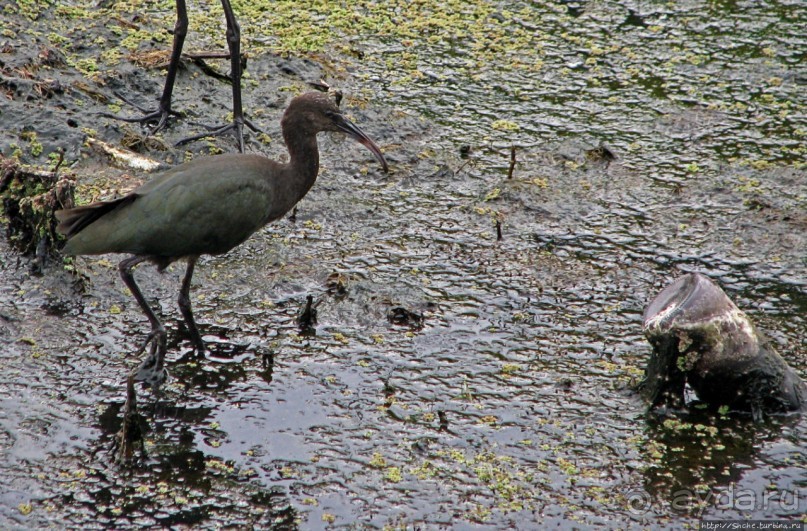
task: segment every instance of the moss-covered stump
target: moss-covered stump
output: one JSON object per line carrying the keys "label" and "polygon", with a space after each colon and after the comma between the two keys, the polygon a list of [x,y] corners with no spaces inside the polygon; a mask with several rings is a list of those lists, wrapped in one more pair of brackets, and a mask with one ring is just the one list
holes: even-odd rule
{"label": "moss-covered stump", "polygon": [[25,256],[34,256],[39,264],[43,264],[47,256],[55,256],[64,241],[55,231],[57,223],[53,212],[63,208],[74,207],[75,179],[74,175],[59,175],[57,171],[49,171],[20,165],[15,159],[0,157],[0,194],[2,198],[3,220],[6,224],[6,234],[13,248]]}
{"label": "moss-covered stump", "polygon": [[767,414],[803,410],[807,399],[807,385],[776,351],[768,339],[757,330],[747,315],[738,308],[719,287],[704,275],[692,273],[679,278],[663,290],[647,307],[644,314],[644,333],[654,350],[648,363],[642,391],[653,407],[683,408],[685,387],[687,383],[702,401],[711,406],[751,412],[757,421]]}

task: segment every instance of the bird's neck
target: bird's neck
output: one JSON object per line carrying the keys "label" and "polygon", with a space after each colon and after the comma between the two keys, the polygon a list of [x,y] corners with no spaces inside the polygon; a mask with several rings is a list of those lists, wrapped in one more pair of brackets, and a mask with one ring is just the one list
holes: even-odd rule
{"label": "bird's neck", "polygon": [[318,146],[315,133],[311,134],[299,134],[299,128],[297,134],[288,132],[288,128],[284,128],[284,138],[289,154],[289,161],[287,168],[295,189],[300,192],[297,200],[301,199],[313,185],[318,175],[319,163]]}

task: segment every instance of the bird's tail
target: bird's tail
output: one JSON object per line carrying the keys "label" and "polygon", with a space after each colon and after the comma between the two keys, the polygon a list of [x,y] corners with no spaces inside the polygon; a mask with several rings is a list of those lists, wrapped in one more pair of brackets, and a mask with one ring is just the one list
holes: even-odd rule
{"label": "bird's tail", "polygon": [[136,194],[130,194],[121,198],[106,202],[98,202],[70,209],[56,211],[55,215],[59,223],[56,229],[59,233],[64,235],[68,238],[78,233],[95,221],[112,211],[131,202],[137,197]]}

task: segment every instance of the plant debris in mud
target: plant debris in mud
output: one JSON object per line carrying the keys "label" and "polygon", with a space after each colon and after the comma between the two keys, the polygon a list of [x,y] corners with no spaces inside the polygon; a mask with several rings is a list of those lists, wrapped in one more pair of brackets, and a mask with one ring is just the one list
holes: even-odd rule
{"label": "plant debris in mud", "polygon": [[6,225],[6,234],[13,247],[22,254],[28,256],[35,255],[40,270],[48,256],[55,257],[62,242],[55,229],[57,224],[54,214],[56,210],[74,207],[75,179],[73,175],[58,176],[58,167],[52,171],[47,171],[20,165],[16,160],[0,157],[0,193]]}
{"label": "plant debris in mud", "polygon": [[394,325],[407,326],[414,329],[419,329],[423,327],[424,318],[422,314],[409,310],[403,307],[397,306],[399,307],[394,307],[389,310],[387,316],[388,320]]}

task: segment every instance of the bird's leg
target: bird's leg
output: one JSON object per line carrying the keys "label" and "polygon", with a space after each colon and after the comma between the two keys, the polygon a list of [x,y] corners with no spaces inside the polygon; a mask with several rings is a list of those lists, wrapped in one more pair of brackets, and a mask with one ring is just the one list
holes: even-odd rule
{"label": "bird's leg", "polygon": [[174,27],[173,36],[173,45],[165,83],[157,110],[149,111],[133,104],[125,98],[118,95],[123,101],[140,109],[144,116],[133,118],[103,113],[103,116],[128,122],[135,122],[145,124],[157,123],[148,134],[154,134],[165,128],[171,115],[177,116],[180,114],[171,109],[172,94],[179,66],[182,50],[189,25],[185,0],[176,0],[177,20]]}
{"label": "bird's leg", "polygon": [[233,122],[223,126],[208,126],[209,132],[182,139],[175,144],[179,146],[204,137],[220,135],[228,131],[233,131],[240,152],[244,152],[243,126],[245,125],[254,131],[261,132],[249,120],[244,117],[242,104],[241,87],[242,67],[240,49],[240,27],[235,17],[229,0],[221,0],[227,26],[226,35],[230,58],[231,66],[230,78],[232,83],[233,103]]}
{"label": "bird's leg", "polygon": [[205,348],[204,343],[199,332],[192,314],[190,297],[189,294],[191,284],[191,280],[198,257],[189,257],[185,277],[184,277],[178,299],[178,304],[189,331],[190,336],[198,355],[204,355]]}
{"label": "bird's leg", "polygon": [[144,256],[135,256],[120,262],[119,268],[122,279],[133,295],[150,322],[152,329],[139,352],[142,352],[150,344],[149,354],[133,373],[137,381],[143,381],[148,385],[157,388],[167,379],[167,372],[164,368],[164,360],[166,352],[166,331],[154,312],[145,299],[134,279],[132,271],[135,266],[149,258]]}
{"label": "bird's leg", "polygon": [[119,269],[122,279],[131,292],[151,323],[152,329],[146,341],[139,350],[138,354],[144,350],[150,344],[149,354],[143,362],[131,372],[127,379],[127,398],[124,406],[123,419],[118,442],[118,460],[126,460],[132,457],[134,443],[143,440],[143,422],[137,411],[135,381],[144,381],[156,389],[167,379],[167,371],[163,368],[166,349],[166,334],[163,326],[143,296],[133,277],[133,268],[148,258],[143,256],[135,256],[120,262]]}
{"label": "bird's leg", "polygon": [[242,106],[241,89],[241,79],[242,73],[241,66],[240,43],[240,27],[233,13],[229,0],[222,0],[222,4],[225,15],[227,28],[226,37],[230,54],[233,103],[233,129],[239,147],[239,151],[243,152],[243,129],[244,119]]}

